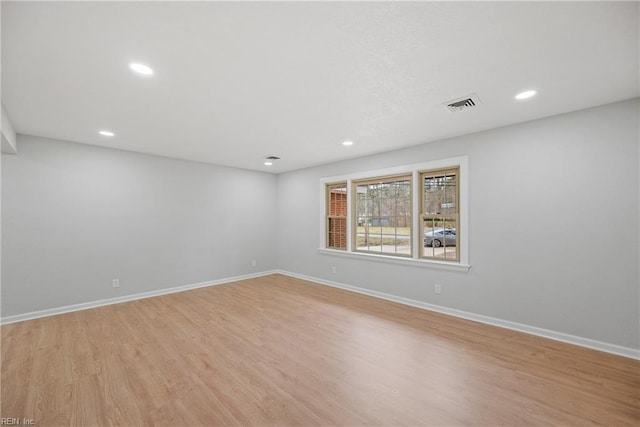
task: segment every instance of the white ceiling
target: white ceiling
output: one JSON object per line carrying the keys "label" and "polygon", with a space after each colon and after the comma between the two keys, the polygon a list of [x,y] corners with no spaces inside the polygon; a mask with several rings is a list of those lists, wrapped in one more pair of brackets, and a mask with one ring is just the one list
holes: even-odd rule
{"label": "white ceiling", "polygon": [[[102,2],[2,2],[2,101],[17,132],[236,167],[281,172],[474,132],[639,96],[639,6],[638,2],[538,3],[441,3],[342,3]],[[477,109],[451,114],[440,104],[475,92],[483,102]],[[127,66],[130,61],[145,62],[156,71],[151,79],[134,75]],[[514,94],[533,87],[539,95],[527,101],[515,101]],[[272,154],[283,158],[270,168],[263,166],[263,157]],[[110,139],[97,135],[99,129],[113,130],[117,136]],[[342,140],[354,140],[353,147],[342,147]]]}

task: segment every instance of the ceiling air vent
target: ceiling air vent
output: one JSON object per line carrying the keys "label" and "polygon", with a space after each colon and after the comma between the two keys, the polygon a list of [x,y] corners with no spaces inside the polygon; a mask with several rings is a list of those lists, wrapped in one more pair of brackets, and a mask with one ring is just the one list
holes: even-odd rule
{"label": "ceiling air vent", "polygon": [[443,104],[450,112],[458,112],[472,108],[478,106],[481,102],[476,94],[471,94],[471,95],[453,100],[447,102]]}

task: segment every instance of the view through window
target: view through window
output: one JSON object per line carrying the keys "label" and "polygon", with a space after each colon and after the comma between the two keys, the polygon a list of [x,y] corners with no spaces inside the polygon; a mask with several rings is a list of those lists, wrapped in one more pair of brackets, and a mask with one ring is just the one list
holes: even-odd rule
{"label": "view through window", "polygon": [[355,234],[356,250],[360,251],[399,255],[411,256],[412,193],[411,188],[412,183],[411,176],[397,177],[372,180],[354,183],[355,193]]}
{"label": "view through window", "polygon": [[332,184],[327,186],[327,193],[326,197],[327,201],[327,247],[337,249],[347,249],[347,183]]}
{"label": "view through window", "polygon": [[458,214],[459,199],[458,190],[458,168],[449,170],[425,172],[421,174],[422,190],[422,199],[421,214],[423,238],[423,257],[428,258],[452,260],[459,260],[459,246],[458,231],[459,227]]}

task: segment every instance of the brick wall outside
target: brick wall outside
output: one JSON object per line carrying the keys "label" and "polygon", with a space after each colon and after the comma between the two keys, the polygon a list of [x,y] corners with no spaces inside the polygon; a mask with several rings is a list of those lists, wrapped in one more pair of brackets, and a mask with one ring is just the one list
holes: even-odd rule
{"label": "brick wall outside", "polygon": [[346,222],[347,208],[347,196],[345,191],[341,191],[333,188],[330,192],[330,197],[328,209],[329,220],[328,223],[328,247],[335,248],[346,249],[347,243],[347,226]]}

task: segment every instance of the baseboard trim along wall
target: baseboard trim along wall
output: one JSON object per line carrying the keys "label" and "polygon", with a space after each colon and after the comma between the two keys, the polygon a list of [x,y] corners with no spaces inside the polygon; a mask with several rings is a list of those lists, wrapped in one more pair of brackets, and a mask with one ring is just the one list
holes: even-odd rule
{"label": "baseboard trim along wall", "polygon": [[630,358],[640,360],[640,350],[585,338],[551,330],[536,327],[500,319],[436,305],[367,289],[317,278],[287,271],[279,270],[278,273],[287,276],[362,294],[402,304],[482,323],[517,331],[579,346]]}
{"label": "baseboard trim along wall", "polygon": [[95,301],[42,310],[0,318],[0,324],[2,325],[40,318],[99,307],[137,300],[186,291],[200,288],[213,286],[270,275],[278,273],[276,270],[272,270],[262,272],[232,277],[174,287],[151,291]]}

